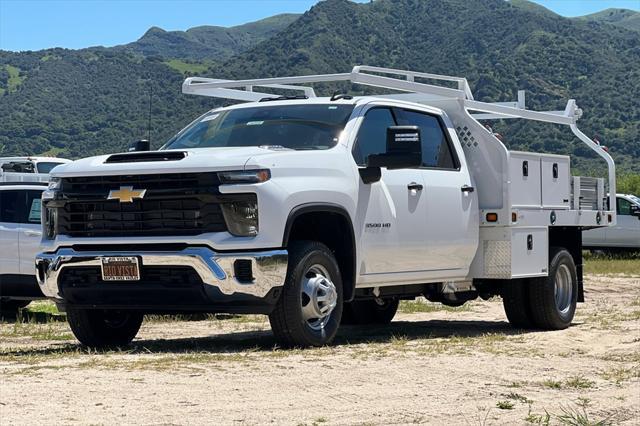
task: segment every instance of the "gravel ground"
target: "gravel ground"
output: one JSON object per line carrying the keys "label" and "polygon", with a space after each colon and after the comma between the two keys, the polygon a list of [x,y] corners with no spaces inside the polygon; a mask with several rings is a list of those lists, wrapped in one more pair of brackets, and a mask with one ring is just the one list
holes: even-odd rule
{"label": "gravel ground", "polygon": [[334,346],[307,350],[282,350],[277,348],[264,317],[251,316],[193,321],[173,321],[157,318],[146,321],[133,346],[123,351],[88,352],[77,345],[65,322],[0,323],[0,424],[318,424],[587,424],[603,420],[611,424],[640,424],[640,276],[590,276],[586,280],[587,302],[580,305],[572,328],[555,332],[521,332],[511,329],[505,320],[500,299],[475,302],[455,310],[428,303],[405,303],[391,326],[370,328],[348,327],[341,331]]}

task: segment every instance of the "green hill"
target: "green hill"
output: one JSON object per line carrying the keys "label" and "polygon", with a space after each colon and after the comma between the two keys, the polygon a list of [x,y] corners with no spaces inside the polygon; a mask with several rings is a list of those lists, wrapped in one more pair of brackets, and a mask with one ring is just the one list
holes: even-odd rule
{"label": "green hill", "polygon": [[[492,101],[513,100],[518,89],[527,89],[527,107],[534,109],[555,109],[563,107],[569,97],[576,98],[585,112],[579,126],[589,135],[596,135],[609,146],[621,169],[640,171],[640,103],[636,100],[640,89],[640,52],[637,33],[617,26],[564,18],[520,0],[511,3],[501,0],[380,0],[364,4],[340,0],[322,1],[276,34],[260,42],[257,38],[247,44],[256,43],[231,57],[226,52],[190,54],[190,49],[164,47],[153,52],[129,47],[87,49],[78,51],[59,49],[22,53],[0,52],[0,88],[5,91],[0,98],[0,152],[4,154],[35,154],[54,149],[64,155],[77,156],[121,150],[131,141],[146,135],[149,110],[149,94],[152,90],[152,141],[156,147],[196,116],[220,101],[181,95],[179,86],[185,74],[238,78],[347,71],[357,63],[463,76],[468,78],[477,99]],[[510,147],[521,149],[545,149],[555,152],[575,152],[578,167],[591,168],[590,151],[571,139],[568,129],[537,125],[495,123],[495,127],[506,136]],[[191,41],[196,40],[193,29],[185,32]],[[12,66],[11,85],[6,65]]]}
{"label": "green hill", "polygon": [[581,17],[578,18],[586,21],[612,24],[627,29],[640,32],[640,12],[638,12],[626,9],[615,9],[611,8],[599,12]]}
{"label": "green hill", "polygon": [[281,31],[298,18],[299,14],[281,14],[261,20],[233,27],[205,26],[196,27],[183,31],[166,31],[157,27],[152,27],[138,41],[114,48],[114,50],[122,50],[147,56],[160,56],[166,58],[174,58],[192,61],[200,61],[204,59],[224,59],[244,51],[262,41],[270,38]]}

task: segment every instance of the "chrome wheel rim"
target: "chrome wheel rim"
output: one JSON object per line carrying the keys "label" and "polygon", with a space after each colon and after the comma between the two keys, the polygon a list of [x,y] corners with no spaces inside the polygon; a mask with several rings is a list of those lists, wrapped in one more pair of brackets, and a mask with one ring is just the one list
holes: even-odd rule
{"label": "chrome wheel rim", "polygon": [[337,303],[338,295],[335,287],[327,270],[323,265],[315,264],[308,268],[303,277],[301,289],[301,298],[302,318],[310,328],[317,331],[322,329],[326,326]]}
{"label": "chrome wheel rim", "polygon": [[571,305],[573,290],[573,282],[571,273],[568,266],[564,264],[561,264],[556,271],[554,279],[554,287],[555,301],[557,309],[563,314],[567,313],[570,309]]}

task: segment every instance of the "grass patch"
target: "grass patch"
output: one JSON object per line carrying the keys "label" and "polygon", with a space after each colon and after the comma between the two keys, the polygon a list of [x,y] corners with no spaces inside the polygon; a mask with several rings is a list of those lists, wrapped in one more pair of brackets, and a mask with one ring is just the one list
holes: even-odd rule
{"label": "grass patch", "polygon": [[66,325],[59,322],[51,320],[43,323],[33,322],[23,322],[19,320],[14,322],[11,326],[0,329],[0,339],[13,338],[28,338],[36,340],[57,341],[64,341],[73,340],[74,338]]}
{"label": "grass patch", "polygon": [[59,311],[54,303],[49,301],[32,301],[27,307],[23,309],[23,312],[48,314],[54,316],[64,316],[64,314]]}
{"label": "grass patch", "polygon": [[207,63],[199,63],[187,62],[182,60],[176,59],[172,59],[164,62],[166,65],[182,74],[197,74],[206,72],[209,68],[211,64]]}
{"label": "grass patch", "polygon": [[534,402],[524,396],[514,392],[511,392],[507,394],[502,394],[509,400],[511,400],[516,401],[521,403],[530,404]]}
{"label": "grass patch", "polygon": [[24,76],[20,76],[20,68],[10,65],[5,65],[5,69],[9,75],[7,82],[7,86],[6,88],[9,93],[15,92],[20,85],[21,85],[25,78]]}
{"label": "grass patch", "polygon": [[609,275],[618,275],[622,274],[634,276],[640,276],[640,254],[631,254],[623,256],[613,256],[608,254],[600,255],[592,254],[588,252],[584,252],[583,256],[584,262],[584,271],[586,274]]}
{"label": "grass patch", "polygon": [[497,408],[501,409],[502,410],[511,410],[513,409],[515,405],[513,402],[504,400],[506,401],[498,401],[496,404]]}
{"label": "grass patch", "polygon": [[542,383],[543,386],[552,389],[561,389],[562,387],[562,382],[550,379],[546,379],[548,380],[544,380]]}
{"label": "grass patch", "polygon": [[594,420],[590,419],[585,409],[583,408],[581,409],[564,407],[561,410],[561,414],[556,415],[555,417],[558,423],[562,425],[571,426],[603,426],[611,424],[607,419],[598,420]]}
{"label": "grass patch", "polygon": [[600,375],[602,378],[608,381],[613,382],[618,385],[626,381],[630,380],[634,378],[640,378],[640,367],[637,366],[630,368],[625,367],[615,368],[603,371]]}
{"label": "grass patch", "polygon": [[566,381],[565,384],[567,387],[577,389],[586,389],[590,388],[594,386],[595,382],[592,381],[581,376],[574,376]]}
{"label": "grass patch", "polygon": [[470,311],[470,304],[465,304],[459,307],[451,307],[438,303],[434,303],[419,299],[418,300],[408,301],[401,301],[398,308],[398,312],[407,314],[441,312],[459,312]]}

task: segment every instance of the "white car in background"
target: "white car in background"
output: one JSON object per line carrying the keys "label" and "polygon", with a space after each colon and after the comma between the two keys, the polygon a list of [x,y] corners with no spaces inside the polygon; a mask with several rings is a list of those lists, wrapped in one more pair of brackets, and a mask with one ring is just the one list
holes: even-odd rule
{"label": "white car in background", "polygon": [[14,314],[18,308],[27,306],[32,300],[44,297],[37,283],[34,266],[35,256],[38,251],[42,233],[41,216],[41,196],[43,191],[47,189],[46,183],[0,183],[0,314]]}
{"label": "white car in background", "polygon": [[613,250],[640,250],[640,198],[634,195],[628,194],[616,194],[617,225],[611,227],[607,227],[589,230],[583,232],[583,248],[594,250],[604,250],[608,251]]}
{"label": "white car in background", "polygon": [[0,182],[47,182],[49,179],[49,174],[54,167],[71,162],[71,160],[61,158],[47,157],[0,157]]}

